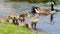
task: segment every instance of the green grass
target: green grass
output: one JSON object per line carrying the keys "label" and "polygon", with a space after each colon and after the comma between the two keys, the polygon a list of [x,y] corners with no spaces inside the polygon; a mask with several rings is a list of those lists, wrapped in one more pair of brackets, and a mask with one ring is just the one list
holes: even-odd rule
{"label": "green grass", "polygon": [[12,24],[8,23],[0,23],[0,34],[32,34],[28,29],[23,27]]}

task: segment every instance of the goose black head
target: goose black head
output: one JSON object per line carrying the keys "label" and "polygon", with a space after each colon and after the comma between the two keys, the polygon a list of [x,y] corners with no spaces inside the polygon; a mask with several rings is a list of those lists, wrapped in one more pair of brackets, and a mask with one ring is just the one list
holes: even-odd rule
{"label": "goose black head", "polygon": [[31,13],[34,14],[36,13],[36,10],[34,10],[38,8],[34,6],[33,6],[31,10]]}

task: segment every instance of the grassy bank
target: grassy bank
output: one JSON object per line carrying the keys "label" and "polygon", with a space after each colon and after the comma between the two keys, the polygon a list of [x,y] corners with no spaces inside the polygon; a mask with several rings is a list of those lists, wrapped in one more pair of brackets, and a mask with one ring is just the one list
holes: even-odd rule
{"label": "grassy bank", "polygon": [[19,26],[9,23],[0,23],[0,34],[37,34],[35,33],[40,34],[50,34],[48,33],[39,31],[33,30],[33,31],[29,29]]}
{"label": "grassy bank", "polygon": [[32,34],[27,28],[21,27],[13,24],[7,23],[0,23],[0,34]]}

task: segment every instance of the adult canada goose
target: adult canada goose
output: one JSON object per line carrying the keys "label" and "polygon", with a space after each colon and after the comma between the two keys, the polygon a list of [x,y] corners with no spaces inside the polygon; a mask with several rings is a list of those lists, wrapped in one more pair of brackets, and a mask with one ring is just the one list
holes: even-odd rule
{"label": "adult canada goose", "polygon": [[[53,14],[55,13],[55,11],[51,11],[50,9],[47,8],[44,8],[44,7],[37,7],[36,5],[34,8],[36,9],[34,9],[35,11],[34,12],[38,13],[40,16],[46,16],[46,15]],[[33,10],[32,11],[33,11]]]}
{"label": "adult canada goose", "polygon": [[[39,15],[40,16],[46,16],[50,14],[51,14],[50,22],[51,21],[52,23],[53,19],[53,14],[56,12],[52,10],[54,10],[53,6],[55,5],[51,4],[51,10],[47,8],[46,8],[39,6],[41,7],[33,6],[32,9],[31,13],[36,14],[37,12]],[[35,12],[36,13],[34,13],[34,12]]]}
{"label": "adult canada goose", "polygon": [[[54,8],[55,2],[51,2],[51,11],[54,11]],[[52,15],[51,13],[50,21],[52,25],[53,23],[53,17],[54,13]]]}

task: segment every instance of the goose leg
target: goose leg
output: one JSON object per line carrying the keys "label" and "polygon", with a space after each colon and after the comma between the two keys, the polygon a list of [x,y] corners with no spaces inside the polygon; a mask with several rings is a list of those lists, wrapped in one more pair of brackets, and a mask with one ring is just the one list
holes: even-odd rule
{"label": "goose leg", "polygon": [[16,25],[20,25],[18,23],[18,20],[16,20]]}
{"label": "goose leg", "polygon": [[36,22],[34,25],[34,29],[36,30]]}
{"label": "goose leg", "polygon": [[33,24],[31,24],[32,29],[33,28]]}
{"label": "goose leg", "polygon": [[50,21],[51,23],[49,24],[53,24],[53,17],[54,19],[53,15],[55,14],[51,14]]}

